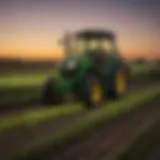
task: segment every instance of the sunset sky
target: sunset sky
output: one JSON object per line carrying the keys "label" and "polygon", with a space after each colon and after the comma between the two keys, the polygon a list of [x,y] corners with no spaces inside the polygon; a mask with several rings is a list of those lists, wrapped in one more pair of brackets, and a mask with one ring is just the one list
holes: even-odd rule
{"label": "sunset sky", "polygon": [[31,59],[47,59],[61,57],[62,55],[62,50],[57,41],[67,30],[74,31],[85,28],[102,28],[111,30],[115,32],[117,36],[117,43],[121,52],[124,56],[132,58],[137,56],[156,57],[160,57],[160,1],[156,0],[0,0],[0,57]]}

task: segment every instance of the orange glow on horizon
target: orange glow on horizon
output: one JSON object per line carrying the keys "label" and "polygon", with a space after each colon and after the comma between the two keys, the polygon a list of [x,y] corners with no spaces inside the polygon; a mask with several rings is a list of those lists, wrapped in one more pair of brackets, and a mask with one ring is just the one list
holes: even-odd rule
{"label": "orange glow on horizon", "polygon": [[[15,59],[38,60],[43,60],[60,59],[64,57],[63,48],[60,46],[58,46],[57,39],[61,36],[52,37],[46,36],[42,37],[39,35],[38,37],[35,35],[31,37],[27,37],[27,35],[23,37],[9,37],[7,41],[2,41],[0,48],[0,58],[7,58],[11,59],[11,58]],[[127,59],[133,59],[141,57],[148,59],[153,58],[157,59],[156,58],[160,59],[160,54],[157,53],[157,51],[160,51],[160,48],[157,47],[158,45],[158,40],[153,46],[153,43],[142,37],[142,40],[137,39],[137,41],[136,42],[136,37],[132,37],[135,38],[129,41],[126,39],[130,36],[125,36],[120,38],[119,37],[120,41],[117,41],[117,44],[120,51],[121,55]],[[154,49],[154,45],[156,46],[155,52],[153,53]],[[140,42],[143,40],[143,43]]]}
{"label": "orange glow on horizon", "polygon": [[107,1],[101,0],[98,1],[74,0],[65,1],[61,0],[57,1],[51,0],[36,0],[32,1],[18,0],[11,1],[7,1],[1,3],[0,8],[0,58],[14,58],[30,60],[57,59],[64,57],[62,48],[58,45],[57,40],[62,37],[65,32],[74,32],[86,28],[106,29],[114,32],[117,39],[117,44],[123,57],[130,59],[138,57],[151,58],[160,58],[160,38],[159,15],[160,11],[157,4],[154,1],[146,2],[142,0],[144,2],[134,1],[115,0],[112,2],[111,0]]}
{"label": "orange glow on horizon", "polygon": [[[14,59],[31,60],[56,60],[64,58],[64,54],[65,55],[63,52],[54,51],[52,52],[45,52],[47,53],[40,52],[26,53],[20,54],[22,53],[13,54],[8,52],[6,53],[0,53],[0,59]],[[137,58],[154,59],[160,59],[160,54],[141,54],[130,52],[123,52],[122,50],[121,55],[121,56],[127,59],[128,59],[132,60]]]}

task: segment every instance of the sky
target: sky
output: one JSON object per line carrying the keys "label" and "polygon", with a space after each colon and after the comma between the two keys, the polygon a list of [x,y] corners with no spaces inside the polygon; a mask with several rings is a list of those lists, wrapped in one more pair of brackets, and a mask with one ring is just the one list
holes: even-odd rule
{"label": "sky", "polygon": [[146,57],[151,58],[156,57],[160,57],[160,0],[0,0],[0,58],[5,57],[11,58],[34,59],[44,59],[59,58],[63,56],[63,51],[61,46],[57,43],[66,31],[74,32],[84,28],[101,28],[113,31],[117,37],[117,44],[122,55],[128,58],[141,57]]}

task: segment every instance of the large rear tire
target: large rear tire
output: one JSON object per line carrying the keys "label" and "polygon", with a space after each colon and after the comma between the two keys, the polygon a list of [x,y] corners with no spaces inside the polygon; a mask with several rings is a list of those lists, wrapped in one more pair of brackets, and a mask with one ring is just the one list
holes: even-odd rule
{"label": "large rear tire", "polygon": [[61,103],[62,101],[62,96],[61,96],[54,92],[56,91],[54,89],[55,83],[53,79],[53,78],[50,78],[45,82],[43,91],[42,96],[42,101],[43,105],[57,105]]}
{"label": "large rear tire", "polygon": [[109,91],[109,97],[113,99],[116,99],[123,98],[126,94],[128,90],[129,82],[129,76],[126,70],[122,69],[116,71],[114,76],[113,79],[112,87]]}
{"label": "large rear tire", "polygon": [[85,107],[89,109],[90,108],[97,108],[101,106],[104,99],[104,92],[102,86],[99,81],[97,77],[93,75],[90,75],[90,74],[86,76],[83,81],[83,86],[80,88],[79,93],[79,97],[82,102],[84,102]]}

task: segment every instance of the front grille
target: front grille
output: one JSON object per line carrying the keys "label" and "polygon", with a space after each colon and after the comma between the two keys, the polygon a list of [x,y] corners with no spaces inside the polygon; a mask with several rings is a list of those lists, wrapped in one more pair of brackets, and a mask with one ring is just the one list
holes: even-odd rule
{"label": "front grille", "polygon": [[62,74],[65,76],[71,76],[75,75],[76,71],[75,67],[74,69],[65,68],[62,70]]}

